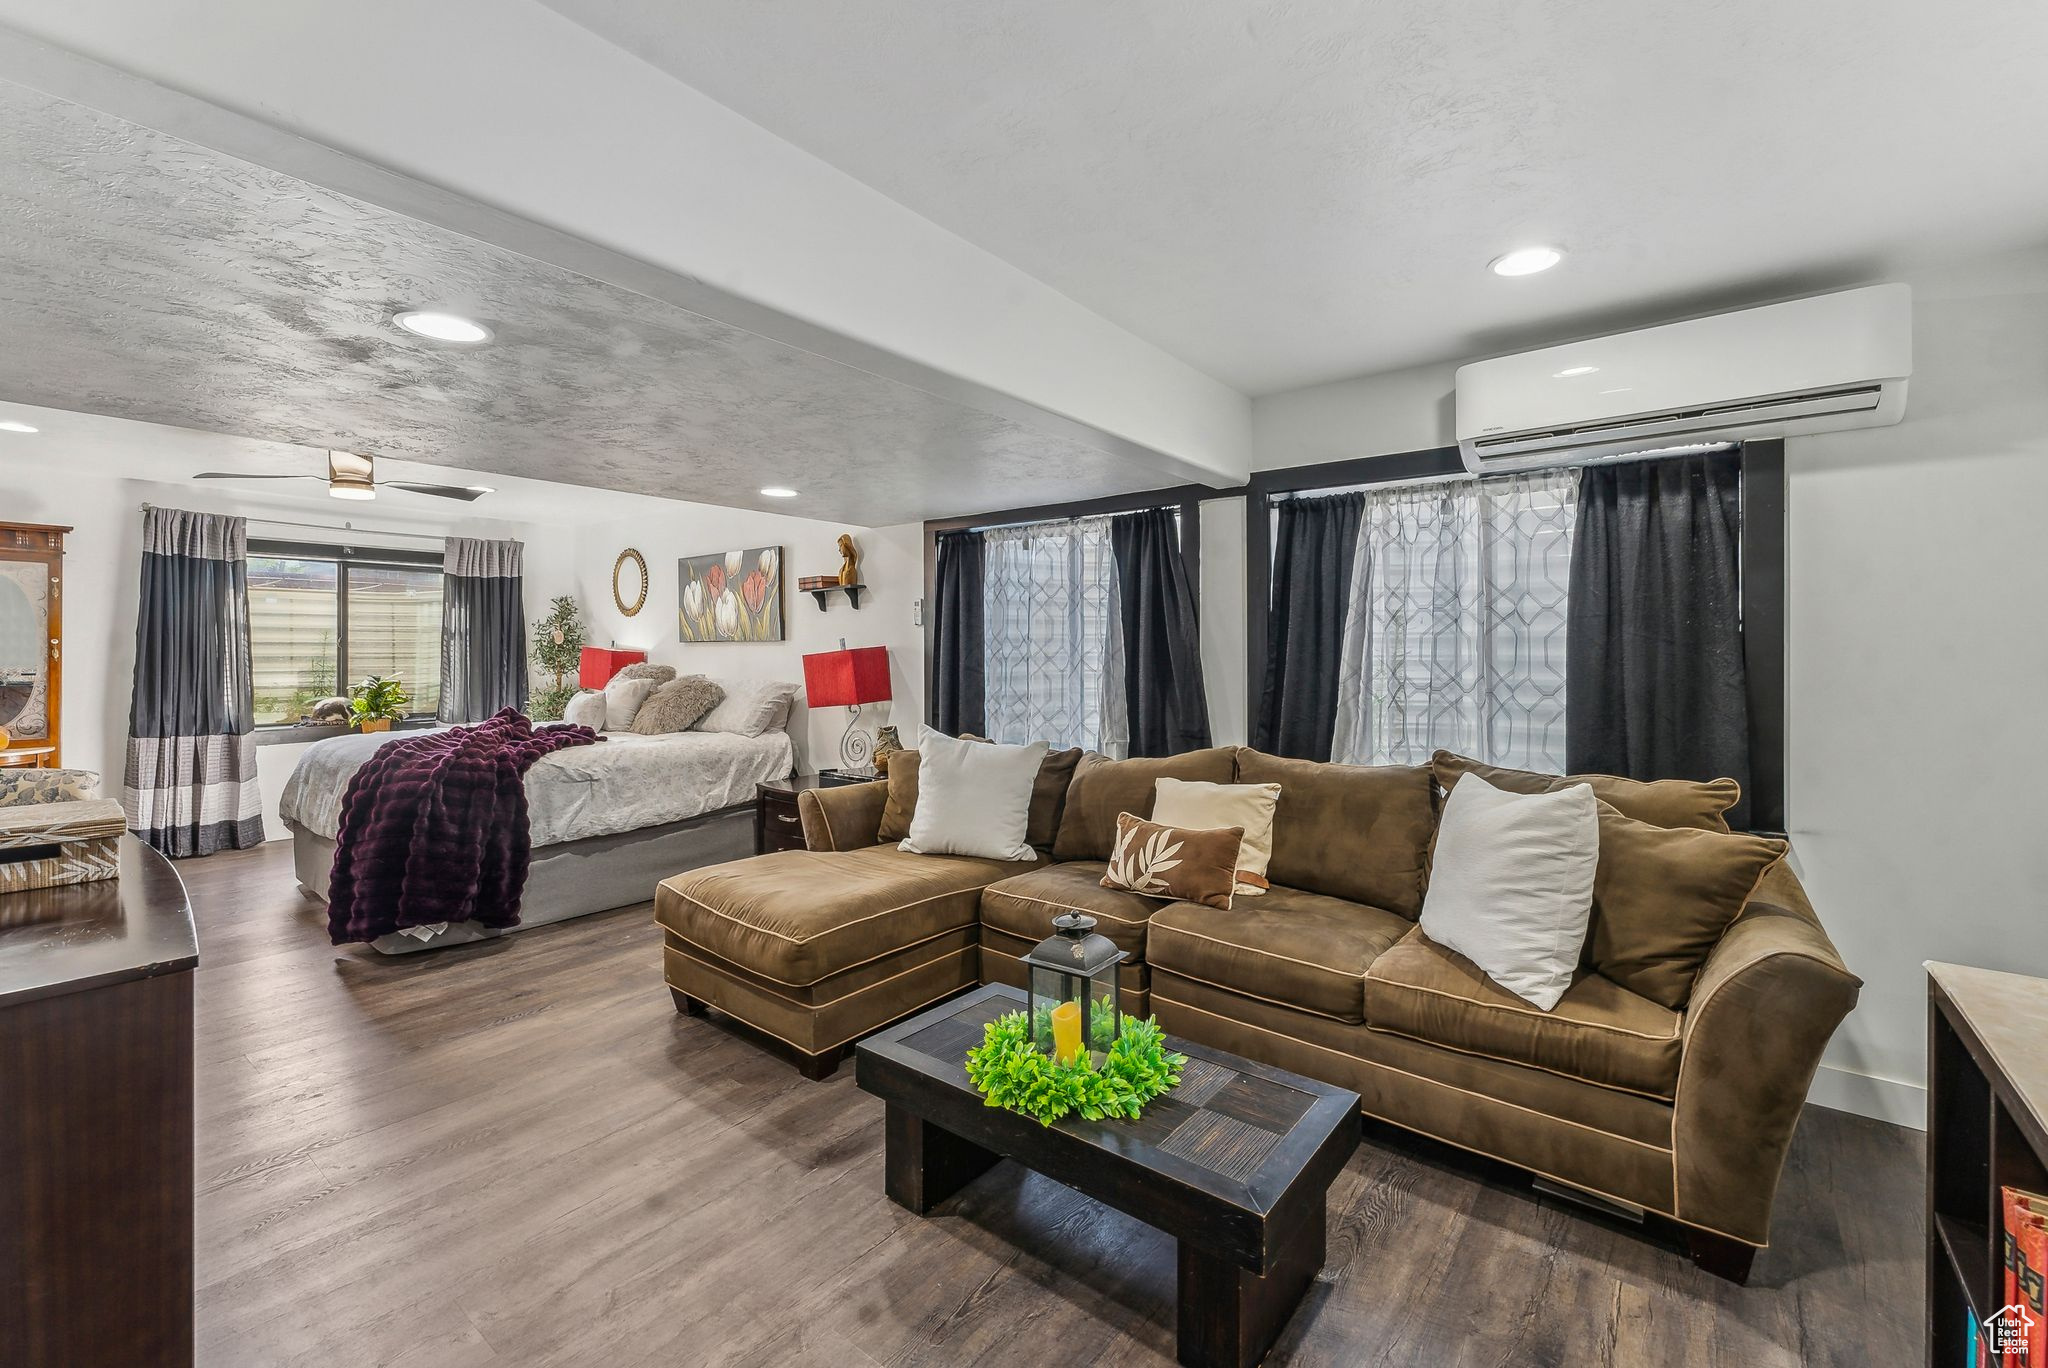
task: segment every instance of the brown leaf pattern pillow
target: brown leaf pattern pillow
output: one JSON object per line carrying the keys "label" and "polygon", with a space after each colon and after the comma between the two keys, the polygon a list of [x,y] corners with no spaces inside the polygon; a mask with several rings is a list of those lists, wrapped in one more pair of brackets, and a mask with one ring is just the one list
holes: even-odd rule
{"label": "brown leaf pattern pillow", "polygon": [[1117,818],[1117,837],[1100,886],[1166,900],[1193,902],[1222,909],[1231,908],[1243,831],[1242,827],[1190,830],[1159,825],[1124,811]]}

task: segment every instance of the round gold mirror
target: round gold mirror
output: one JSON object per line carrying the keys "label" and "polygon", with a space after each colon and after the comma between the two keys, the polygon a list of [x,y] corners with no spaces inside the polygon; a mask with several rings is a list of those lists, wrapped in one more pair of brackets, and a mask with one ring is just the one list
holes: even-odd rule
{"label": "round gold mirror", "polygon": [[645,604],[649,585],[648,571],[644,559],[636,549],[629,548],[621,552],[615,563],[613,574],[613,591],[616,605],[621,613],[629,617],[636,615]]}

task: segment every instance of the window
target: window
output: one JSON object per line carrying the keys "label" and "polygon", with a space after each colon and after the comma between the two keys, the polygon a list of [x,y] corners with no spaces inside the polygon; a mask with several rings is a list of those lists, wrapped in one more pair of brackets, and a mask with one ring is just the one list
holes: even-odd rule
{"label": "window", "polygon": [[401,679],[409,692],[414,716],[431,716],[438,710],[440,693],[442,573],[438,556],[348,548],[331,548],[252,542],[247,567],[255,722],[260,726],[296,724],[316,699],[346,695],[348,685],[374,673]]}
{"label": "window", "polygon": [[1332,759],[1355,764],[1422,764],[1440,747],[1516,769],[1565,771],[1565,629],[1579,471],[1567,468],[1507,477],[1368,488],[1344,624]]}
{"label": "window", "polygon": [[993,529],[986,533],[984,612],[987,724],[992,740],[1017,744],[1048,737],[1055,746],[1076,745],[1120,757],[1127,740],[1121,633],[1109,517],[1084,518]]}

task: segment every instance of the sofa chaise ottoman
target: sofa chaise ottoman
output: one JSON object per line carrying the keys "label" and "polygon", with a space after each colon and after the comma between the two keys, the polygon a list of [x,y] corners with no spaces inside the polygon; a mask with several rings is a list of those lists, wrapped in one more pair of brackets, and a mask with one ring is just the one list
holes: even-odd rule
{"label": "sofa chaise ottoman", "polygon": [[[1553,1012],[1542,1013],[1424,934],[1419,925],[1443,794],[1466,772],[1526,793],[1581,781],[1624,816],[1653,827],[1724,832],[1734,784],[1551,776],[1481,766],[1443,754],[1430,766],[1357,767],[1298,761],[1229,746],[1155,761],[1078,757],[1064,786],[1043,770],[1029,836],[1040,858],[1020,863],[911,855],[895,849],[915,795],[914,774],[879,783],[805,792],[800,801],[810,848],[697,871],[665,882],[658,898],[669,984],[685,1012],[705,1002],[792,1045],[809,1073],[829,1071],[845,1043],[975,983],[1023,983],[1020,959],[1064,910],[1083,911],[1131,957],[1120,970],[1126,1003],[1178,1035],[1357,1090],[1365,1114],[1678,1224],[1696,1261],[1739,1282],[1769,1236],[1774,1193],[1808,1087],[1828,1037],[1854,1004],[1861,984],[1842,964],[1789,867],[1773,866],[1708,953],[1685,1000],[1667,1008],[1585,965]],[[1100,887],[1119,811],[1150,815],[1154,782],[1160,777],[1280,784],[1267,891],[1225,909],[1141,897]]]}

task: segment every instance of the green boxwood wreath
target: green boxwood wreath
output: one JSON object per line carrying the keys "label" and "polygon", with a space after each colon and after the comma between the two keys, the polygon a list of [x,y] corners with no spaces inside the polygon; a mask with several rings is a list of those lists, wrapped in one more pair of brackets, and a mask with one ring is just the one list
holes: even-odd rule
{"label": "green boxwood wreath", "polygon": [[[1136,1120],[1145,1104],[1178,1085],[1186,1056],[1166,1050],[1164,1034],[1155,1020],[1122,1016],[1122,1032],[1108,1049],[1098,1070],[1086,1051],[1072,1063],[1061,1064],[1033,1045],[1025,1011],[1013,1011],[987,1024],[982,1045],[968,1051],[965,1068],[971,1083],[990,1107],[1002,1107],[1034,1118],[1047,1126],[1074,1111],[1090,1121],[1113,1117]],[[1098,1003],[1091,1019],[1091,1043],[1099,1048],[1109,1035],[1106,1009]]]}

